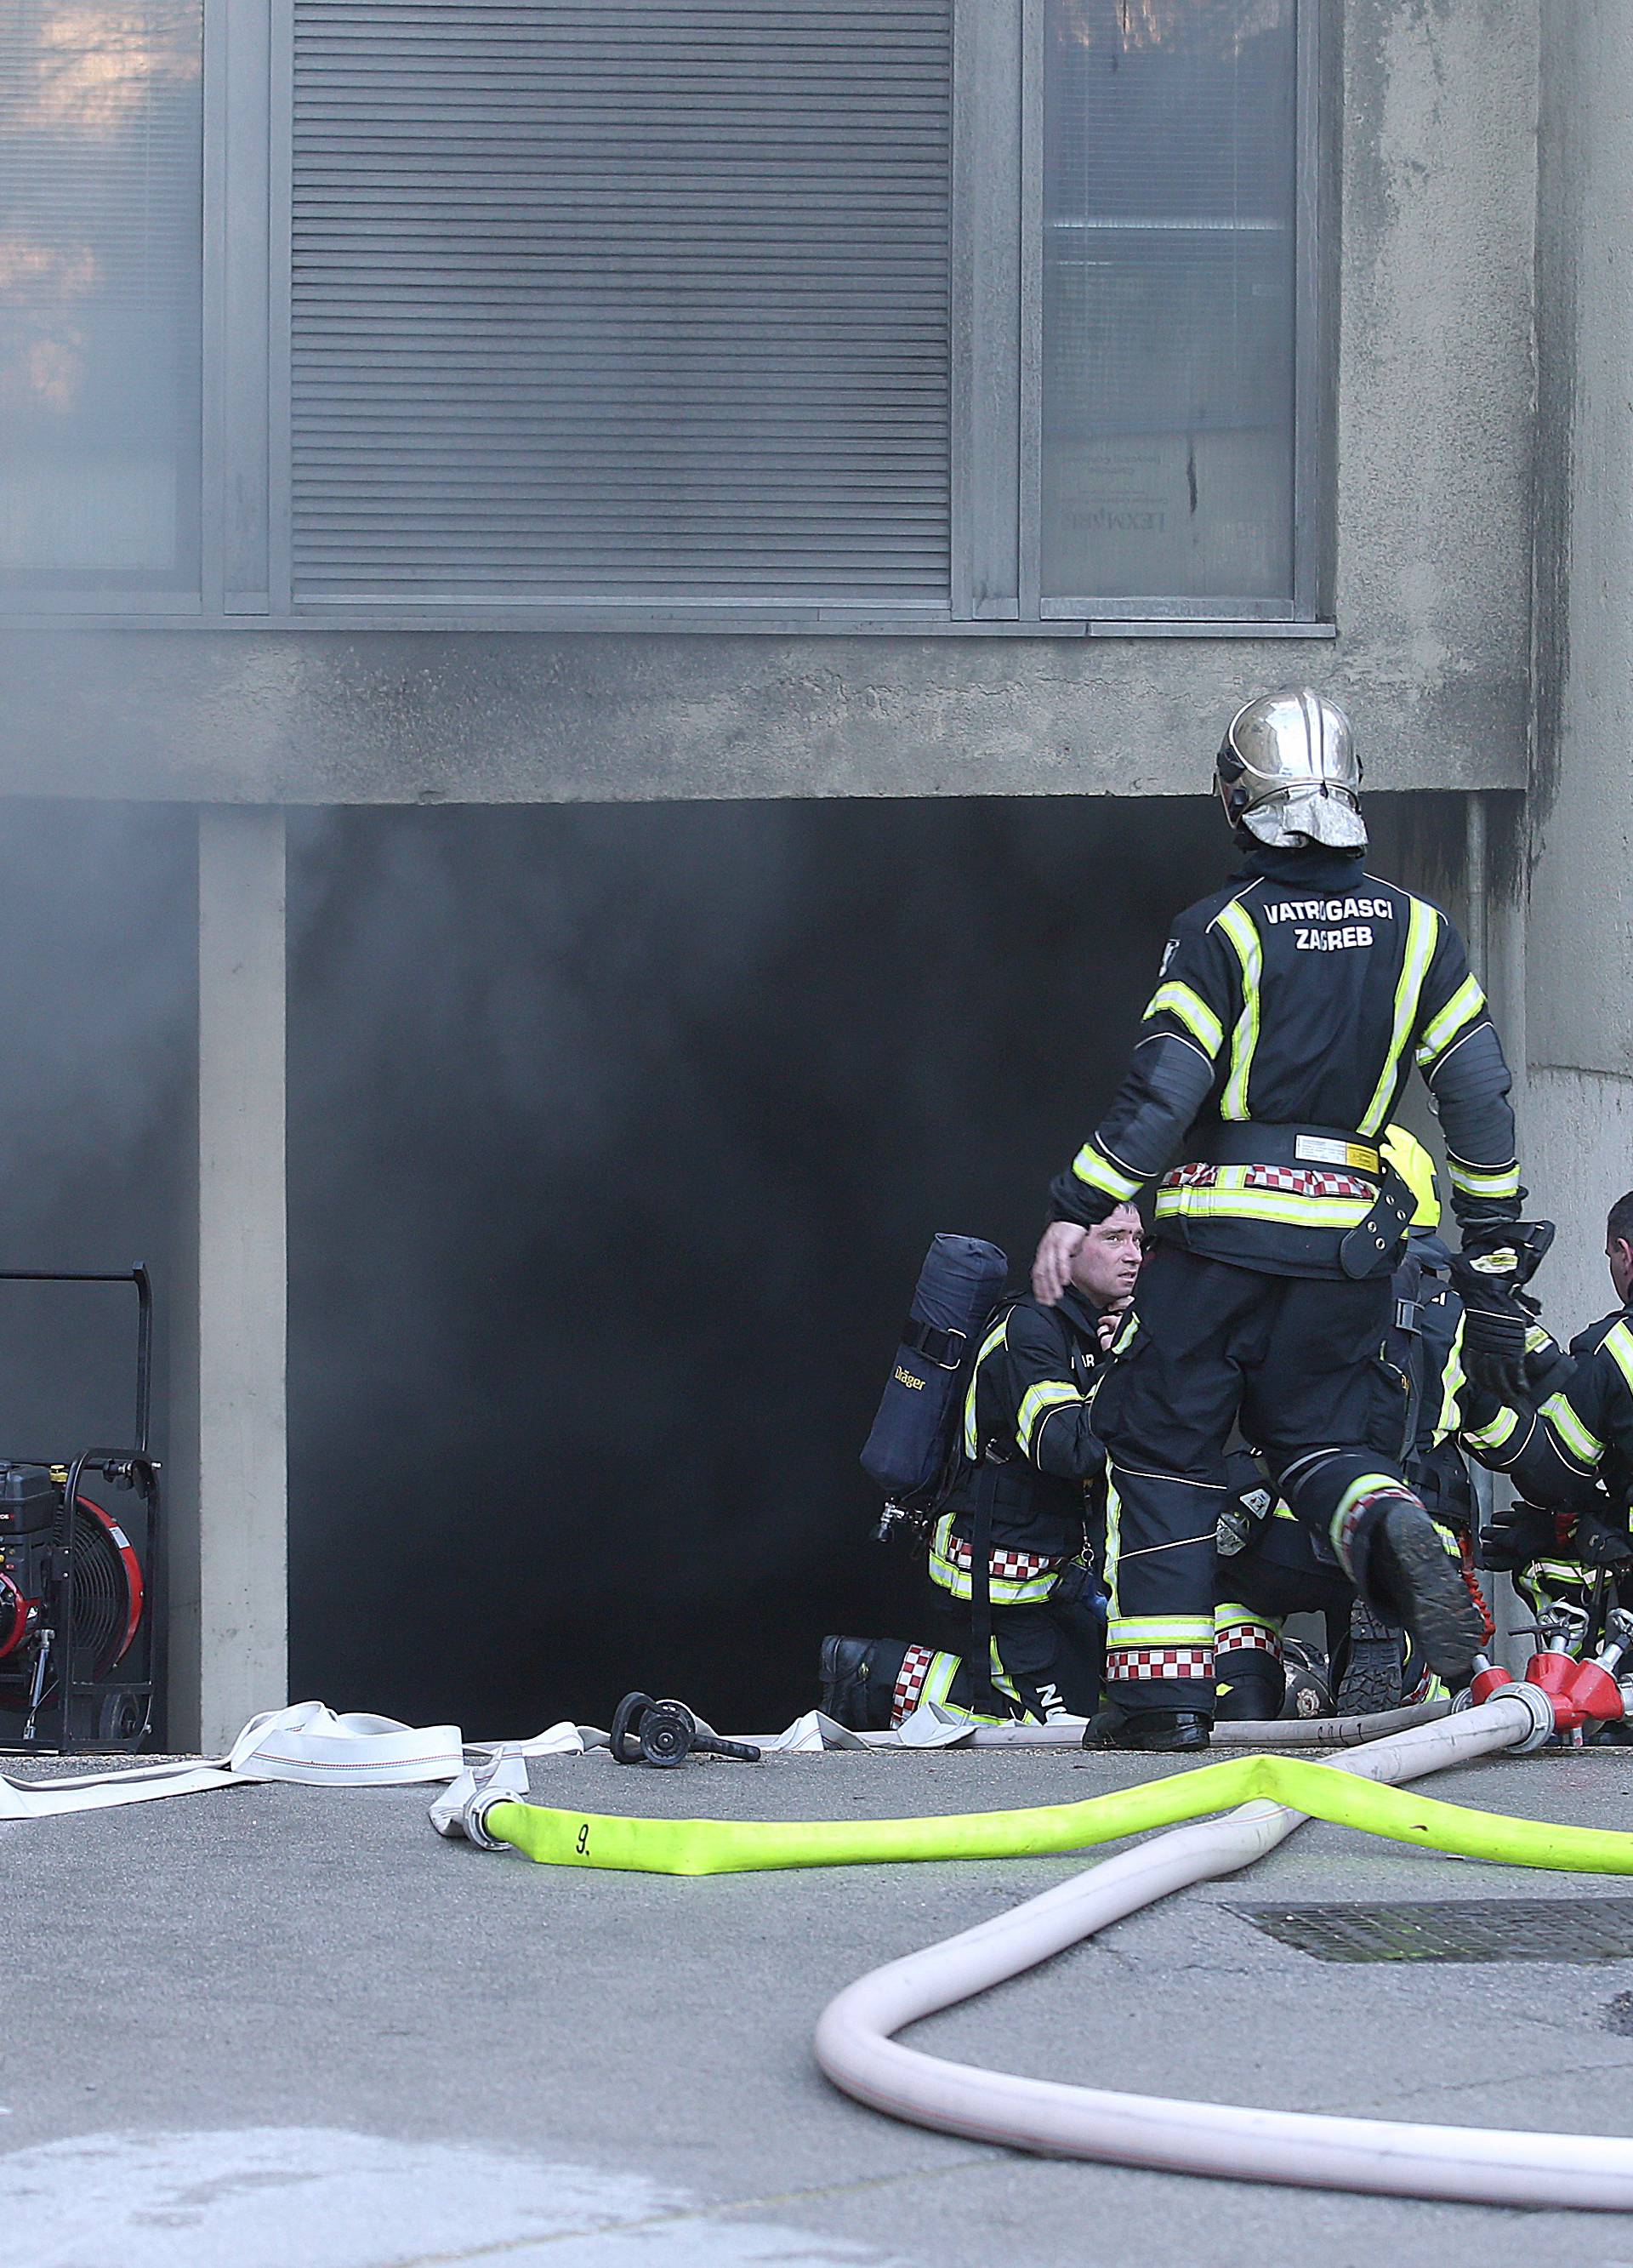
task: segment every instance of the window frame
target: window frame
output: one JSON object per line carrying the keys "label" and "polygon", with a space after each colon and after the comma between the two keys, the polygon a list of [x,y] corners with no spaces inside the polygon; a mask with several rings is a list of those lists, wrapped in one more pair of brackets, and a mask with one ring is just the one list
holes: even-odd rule
{"label": "window frame", "polygon": [[1041,593],[1043,0],[951,0],[952,120],[949,271],[951,534],[947,600],[856,606],[728,601],[642,604],[499,599],[451,604],[343,600],[292,602],[291,274],[294,0],[206,0],[204,11],[204,238],[202,455],[202,594],[20,593],[3,608],[4,621],[144,618],[184,626],[297,629],[426,628],[540,630],[1058,637],[1330,637],[1335,261],[1335,102],[1324,77],[1336,45],[1323,33],[1334,0],[1295,0],[1297,62],[1293,591],[1289,600],[1048,598]]}
{"label": "window frame", "polygon": [[1254,634],[1321,635],[1332,627],[1320,620],[1327,512],[1322,283],[1322,0],[1294,0],[1295,74],[1295,194],[1291,591],[1287,599],[1050,596],[1042,593],[1044,146],[1045,11],[1048,0],[1019,0],[1025,16],[1020,109],[1022,252],[1019,549],[1022,564],[1022,615],[1029,620],[1085,622],[1110,634],[1122,624],[1151,634],[1239,625]]}

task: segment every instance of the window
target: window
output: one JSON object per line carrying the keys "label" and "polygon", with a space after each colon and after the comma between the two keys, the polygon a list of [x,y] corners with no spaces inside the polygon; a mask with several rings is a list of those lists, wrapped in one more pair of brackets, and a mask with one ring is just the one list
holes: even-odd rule
{"label": "window", "polygon": [[949,582],[949,232],[952,0],[547,0],[450,6],[445,0],[295,0],[291,590],[297,605],[389,602],[947,607]]}
{"label": "window", "polygon": [[208,612],[214,620],[1019,631],[1069,637],[1100,625],[1313,625],[1322,459],[1316,277],[1318,20],[1330,0],[0,0],[0,595],[10,612]]}
{"label": "window", "polygon": [[1298,64],[1295,0],[1046,0],[1043,112],[1041,594],[1053,610],[1160,612],[1177,600],[1219,614],[1290,610],[1295,593],[1296,339],[1298,335]]}
{"label": "window", "polygon": [[0,0],[0,589],[48,606],[55,593],[171,594],[198,590],[202,247],[202,0]]}

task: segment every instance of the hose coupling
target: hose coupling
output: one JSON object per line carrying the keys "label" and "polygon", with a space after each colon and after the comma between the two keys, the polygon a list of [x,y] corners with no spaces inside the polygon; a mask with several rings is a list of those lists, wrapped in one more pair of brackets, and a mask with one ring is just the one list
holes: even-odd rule
{"label": "hose coupling", "polygon": [[1554,1701],[1548,1692],[1528,1678],[1503,1687],[1499,1698],[1521,1703],[1531,1717],[1531,1728],[1521,1739],[1509,1744],[1511,1753],[1520,1754],[1532,1753],[1543,1747],[1556,1729]]}
{"label": "hose coupling", "polygon": [[462,1808],[460,1820],[465,1836],[474,1846],[485,1850],[497,1850],[504,1846],[486,1830],[486,1815],[497,1805],[519,1800],[513,1791],[484,1787],[477,1789]]}

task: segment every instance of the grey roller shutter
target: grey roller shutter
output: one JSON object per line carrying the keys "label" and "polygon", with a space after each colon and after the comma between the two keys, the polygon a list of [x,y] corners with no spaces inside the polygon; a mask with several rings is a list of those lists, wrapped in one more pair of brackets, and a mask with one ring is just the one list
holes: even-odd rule
{"label": "grey roller shutter", "polygon": [[296,0],[292,335],[293,555],[297,602],[344,600],[857,605],[945,602],[949,581],[949,347],[950,0]]}

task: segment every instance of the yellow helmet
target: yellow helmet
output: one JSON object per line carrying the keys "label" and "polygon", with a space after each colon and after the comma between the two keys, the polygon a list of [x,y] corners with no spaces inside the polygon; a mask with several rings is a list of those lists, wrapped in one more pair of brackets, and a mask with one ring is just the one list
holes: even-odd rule
{"label": "yellow helmet", "polygon": [[1381,1146],[1382,1155],[1410,1189],[1416,1201],[1410,1224],[1415,1228],[1438,1229],[1441,1217],[1441,1204],[1437,1171],[1433,1160],[1423,1145],[1405,1127],[1392,1123],[1387,1129]]}

